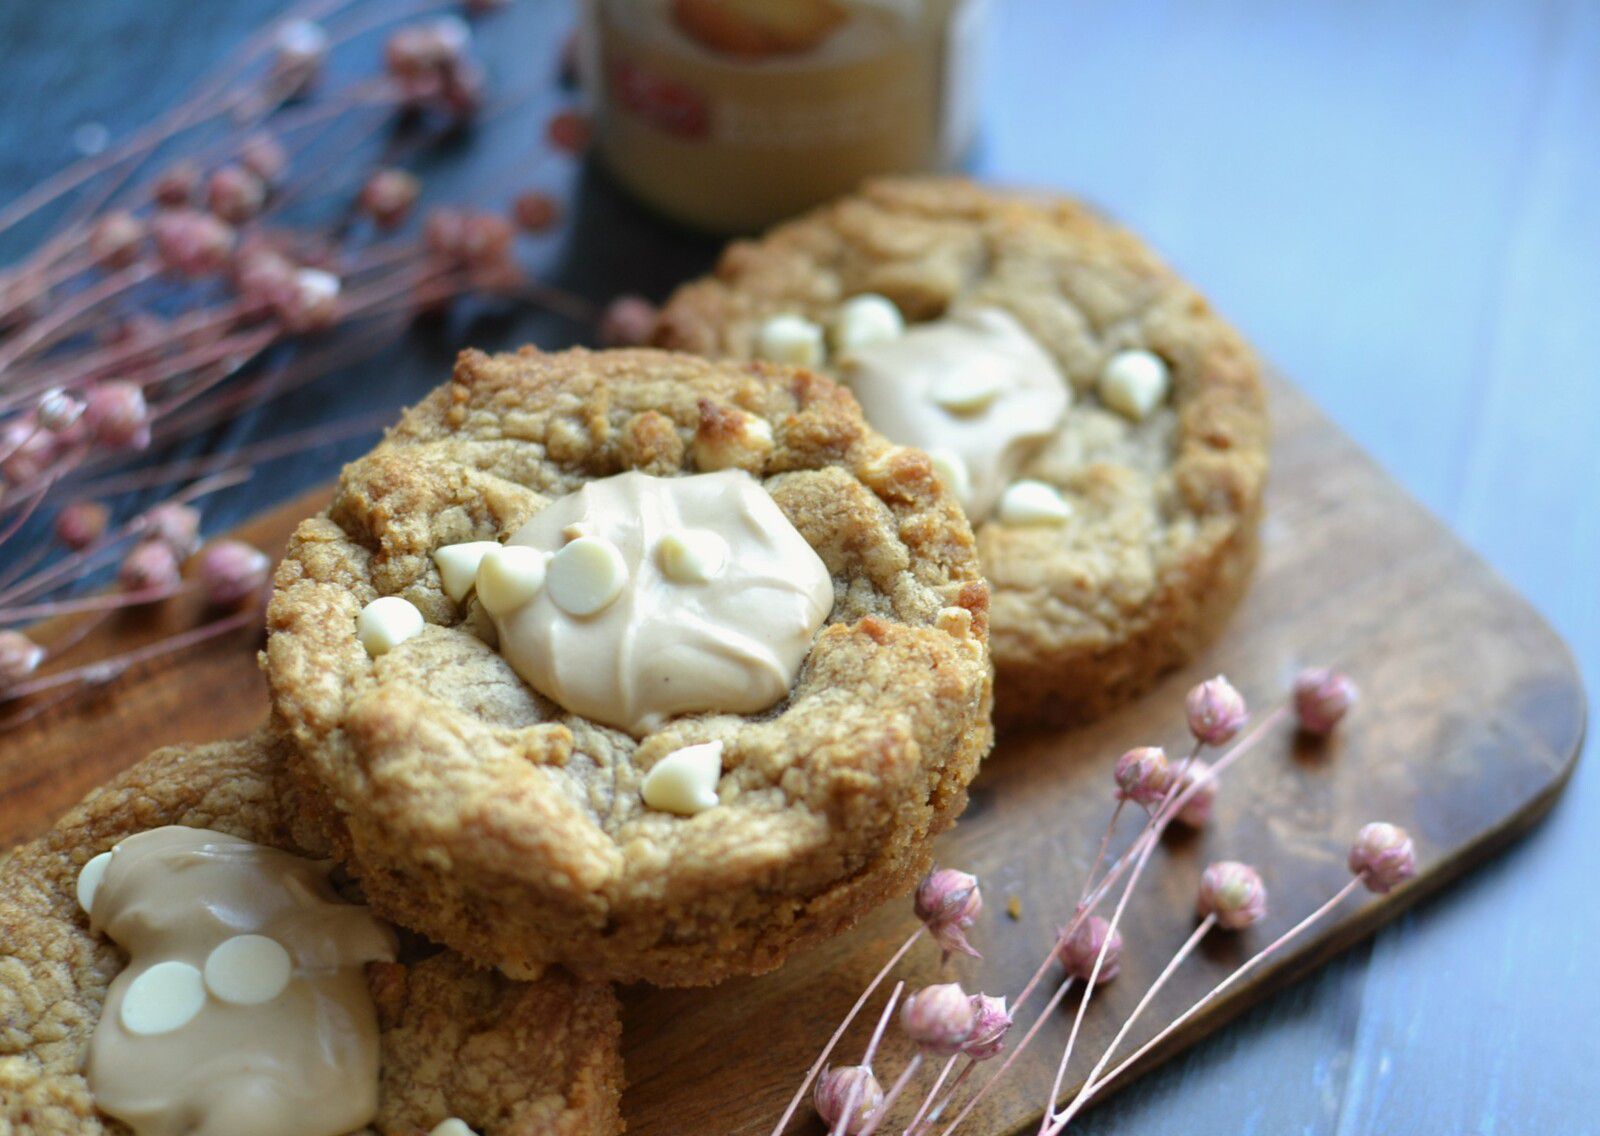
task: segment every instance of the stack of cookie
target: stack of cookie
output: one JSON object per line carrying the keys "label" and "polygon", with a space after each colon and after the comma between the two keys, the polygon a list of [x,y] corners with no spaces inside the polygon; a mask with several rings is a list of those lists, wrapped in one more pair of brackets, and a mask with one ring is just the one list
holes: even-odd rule
{"label": "stack of cookie", "polygon": [[1191,651],[1226,611],[1248,574],[1266,450],[1261,390],[1248,350],[1137,243],[1072,206],[1007,198],[955,182],[888,183],[728,252],[714,278],[685,287],[663,312],[659,350],[461,355],[452,380],[405,414],[374,452],[346,467],[328,511],[301,524],[275,579],[264,658],[274,715],[256,738],[152,755],[8,860],[0,907],[5,942],[0,1089],[12,1126],[30,1132],[463,1133],[607,1133],[621,1130],[617,981],[693,986],[776,968],[796,949],[838,933],[927,870],[932,839],[954,821],[992,737],[991,627],[1007,725],[1097,713]]}

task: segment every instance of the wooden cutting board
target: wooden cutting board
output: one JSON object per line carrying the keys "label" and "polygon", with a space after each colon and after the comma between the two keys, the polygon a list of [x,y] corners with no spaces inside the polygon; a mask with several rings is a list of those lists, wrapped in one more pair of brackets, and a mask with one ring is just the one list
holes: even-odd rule
{"label": "wooden cutting board", "polygon": [[[1262,711],[1275,703],[1300,665],[1331,662],[1359,681],[1364,700],[1333,741],[1319,746],[1282,729],[1226,777],[1213,823],[1200,835],[1166,843],[1126,915],[1123,972],[1091,1009],[1069,1092],[1192,926],[1192,894],[1200,869],[1211,859],[1242,859],[1260,867],[1272,898],[1269,918],[1240,937],[1213,936],[1158,999],[1126,1044],[1129,1052],[1238,964],[1344,884],[1347,842],[1363,822],[1379,818],[1407,826],[1417,842],[1421,871],[1414,884],[1384,898],[1358,892],[1330,919],[1151,1053],[1146,1067],[1172,1055],[1499,850],[1544,814],[1569,778],[1584,731],[1585,703],[1576,669],[1564,645],[1522,599],[1396,485],[1286,382],[1272,386],[1276,441],[1260,575],[1228,632],[1201,659],[1116,716],[1076,733],[1003,739],[978,778],[966,816],[941,845],[940,860],[981,877],[988,907],[973,937],[986,958],[960,961],[951,971],[970,989],[1014,994],[1042,956],[1077,891],[1110,806],[1109,765],[1131,744],[1184,745],[1181,696],[1196,679],[1224,671]],[[906,902],[896,902],[775,974],[698,991],[626,990],[627,1124],[632,1135],[766,1132],[823,1040],[873,973],[915,925]],[[252,635],[241,633],[133,671],[0,737],[0,848],[38,832],[89,788],[159,744],[229,737],[254,727],[266,709]],[[966,1131],[1008,1134],[1037,1121],[1071,1017],[1059,1014]],[[194,609],[176,601],[169,610],[120,620],[73,654],[85,660],[192,623]],[[326,496],[318,492],[260,517],[240,532],[263,547],[280,549],[293,524]],[[935,951],[924,945],[899,970],[913,988],[939,974]],[[869,1022],[863,1021],[840,1053],[856,1061]],[[897,1072],[904,1052],[892,1038],[879,1068]]]}

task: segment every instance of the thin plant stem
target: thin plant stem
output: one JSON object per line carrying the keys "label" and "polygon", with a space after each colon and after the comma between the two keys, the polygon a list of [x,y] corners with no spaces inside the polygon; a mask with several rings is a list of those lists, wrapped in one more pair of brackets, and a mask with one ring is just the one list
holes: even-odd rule
{"label": "thin plant stem", "polygon": [[926,930],[925,925],[920,925],[895,952],[871,981],[842,1021],[808,1071],[806,1076],[773,1129],[772,1136],[780,1136],[797,1110],[807,1091],[851,1023],[860,1012],[877,988],[918,940]]}
{"label": "thin plant stem", "polygon": [[[1182,963],[1198,946],[1201,941],[1216,925],[1216,915],[1212,913],[1205,916],[1160,973],[1124,1022],[1086,1078],[1083,1086],[1065,1111],[1064,1116],[1070,1118],[1081,1106],[1086,1090],[1095,1080],[1138,1019]],[[1049,1129],[1067,1065],[1064,1059],[1060,1064],[1040,1128],[1041,1136]]]}
{"label": "thin plant stem", "polygon": [[197,585],[192,583],[181,583],[175,586],[167,586],[122,592],[111,592],[65,600],[55,601],[0,610],[0,624],[25,622],[50,617],[98,611],[108,611],[158,602],[187,591],[193,591]]}
{"label": "thin plant stem", "polygon": [[870,1136],[877,1131],[907,1085],[920,1068],[923,1060],[923,1055],[920,1051],[914,1054],[885,1096],[882,1104],[872,1119],[862,1131],[859,1136]]}
{"label": "thin plant stem", "polygon": [[[904,1131],[907,1136],[915,1132],[934,1103],[940,1090],[957,1062],[962,1056],[961,1052],[950,1056],[941,1069],[928,1093]],[[967,1069],[974,1063],[969,1057]]]}
{"label": "thin plant stem", "polygon": [[921,1125],[915,1130],[908,1129],[905,1136],[916,1136],[929,1131],[938,1121],[957,1093],[978,1066],[978,1061],[969,1058],[967,1063],[945,1093],[943,1098],[937,1101]]}
{"label": "thin plant stem", "polygon": [[[1184,1025],[1199,1012],[1330,912],[1365,881],[1363,876],[1355,876],[1327,901],[1289,930],[1248,960],[1199,999],[1186,1011],[1111,1070],[1086,1085],[1079,1095],[1082,1099],[1079,1111],[1103,1088],[1127,1072],[1134,1064]],[[1076,1113],[1065,1114],[1050,1133],[1059,1133]]]}
{"label": "thin plant stem", "polygon": [[0,350],[0,374],[31,351],[50,344],[72,321],[156,274],[157,269],[152,263],[140,263],[108,276],[94,286],[81,292],[52,312],[50,316],[26,328]]}
{"label": "thin plant stem", "polygon": [[252,605],[231,615],[155,642],[144,647],[113,658],[88,664],[19,684],[4,691],[0,698],[7,701],[22,699],[38,693],[77,683],[97,684],[109,681],[141,663],[161,657],[255,623],[260,619],[260,612]]}
{"label": "thin plant stem", "polygon": [[[864,1053],[861,1065],[869,1069],[896,1005],[906,984],[902,981],[897,983],[883,1009]],[[863,1083],[858,1080],[852,1087],[844,1102],[843,1110],[830,1131],[836,1136],[844,1136],[852,1122],[863,1091]]]}

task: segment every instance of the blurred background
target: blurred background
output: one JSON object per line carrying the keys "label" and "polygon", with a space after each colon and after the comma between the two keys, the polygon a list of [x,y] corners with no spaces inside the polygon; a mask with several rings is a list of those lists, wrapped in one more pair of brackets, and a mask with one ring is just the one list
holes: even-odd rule
{"label": "blurred background", "polygon": [[[975,77],[979,130],[968,164],[984,180],[1082,194],[1142,233],[1385,467],[1524,592],[1572,644],[1592,692],[1600,667],[1600,3],[1569,2],[1084,3],[993,0]],[[1505,856],[1097,1110],[1083,1130],[1096,1133],[1600,1133],[1589,1105],[1600,1093],[1600,985],[1590,961],[1599,938],[1600,788],[1594,768],[1583,765],[1547,822]],[[515,0],[477,40],[491,92],[474,124],[417,159],[424,201],[464,201],[499,209],[530,189],[559,201],[561,222],[521,243],[517,257],[532,276],[599,306],[625,292],[656,299],[710,264],[720,243],[641,208],[593,161],[551,150],[550,121],[582,100],[560,77],[563,46],[579,18],[567,0]],[[59,5],[16,0],[0,6],[0,206],[68,162],[165,111],[226,51],[282,10],[270,0],[81,0]],[[392,334],[370,359],[207,431],[185,451],[212,453],[402,405],[442,380],[457,347],[594,342],[594,322],[517,303],[467,304],[416,329]],[[204,513],[208,535],[328,478],[376,436],[370,429],[263,466],[258,477],[215,496]],[[0,237],[0,263],[35,241],[24,227]]]}

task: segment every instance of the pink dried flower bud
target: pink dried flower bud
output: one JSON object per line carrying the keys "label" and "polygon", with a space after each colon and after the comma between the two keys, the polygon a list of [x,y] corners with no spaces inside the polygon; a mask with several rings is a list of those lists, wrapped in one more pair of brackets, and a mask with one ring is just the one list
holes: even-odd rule
{"label": "pink dried flower bud", "polygon": [[465,216],[460,210],[449,207],[439,207],[430,211],[424,221],[423,238],[425,246],[433,255],[452,260],[458,259],[461,255]]}
{"label": "pink dried flower bud", "polygon": [[80,550],[91,545],[103,535],[109,522],[109,510],[101,503],[90,501],[78,501],[65,506],[56,517],[55,528],[56,538],[71,549]]}
{"label": "pink dried flower bud", "polygon": [[137,384],[121,381],[109,381],[94,386],[87,392],[85,413],[83,419],[91,438],[98,444],[115,449],[144,449],[150,442],[150,420],[148,407],[141,388]]}
{"label": "pink dried flower bud", "polygon": [[160,598],[177,587],[181,579],[178,557],[164,542],[149,541],[136,545],[125,557],[119,569],[118,580],[123,590],[134,593],[157,593],[150,598]]}
{"label": "pink dried flower bud", "polygon": [[54,460],[56,449],[54,436],[42,429],[33,414],[25,414],[12,419],[0,429],[0,471],[5,481],[13,485],[27,485],[41,475]]}
{"label": "pink dried flower bud", "polygon": [[59,435],[71,429],[81,418],[85,409],[85,402],[77,395],[59,388],[51,388],[40,396],[36,409],[36,415],[39,426],[50,433]]}
{"label": "pink dried flower bud", "polygon": [[24,634],[13,630],[0,630],[0,692],[21,682],[34,673],[45,658],[45,650]]}
{"label": "pink dried flower bud", "polygon": [[142,539],[164,543],[180,559],[189,556],[199,547],[200,512],[192,506],[175,502],[165,502],[154,507],[145,514],[142,524]]}
{"label": "pink dried flower bud", "polygon": [[1210,821],[1218,788],[1218,780],[1207,763],[1199,759],[1192,759],[1184,769],[1175,794],[1180,796],[1195,786],[1193,793],[1178,811],[1175,818],[1179,822],[1192,828],[1202,828]]}
{"label": "pink dried flower bud", "polygon": [[269,187],[278,182],[288,165],[289,157],[283,145],[271,134],[259,133],[250,137],[241,147],[238,160],[242,167],[252,173]]}
{"label": "pink dried flower bud", "polygon": [[1121,931],[1113,930],[1105,919],[1091,915],[1079,922],[1071,934],[1059,937],[1055,950],[1056,956],[1069,976],[1088,982],[1103,948],[1104,957],[1095,981],[1097,986],[1112,981],[1120,974],[1120,958],[1123,946]]}
{"label": "pink dried flower bud", "polygon": [[631,295],[616,296],[604,309],[598,324],[598,337],[601,345],[607,347],[641,346],[649,342],[654,333],[658,314],[656,306],[641,296]]}
{"label": "pink dried flower bud", "polygon": [[464,217],[461,232],[460,255],[463,262],[469,269],[494,268],[509,260],[515,237],[514,229],[508,220],[496,214],[484,212],[471,212]]}
{"label": "pink dried flower bud", "polygon": [[557,222],[560,214],[559,204],[550,194],[538,191],[528,191],[519,195],[513,202],[512,213],[517,225],[525,232],[532,234],[545,232]]}
{"label": "pink dried flower bud", "polygon": [[238,225],[255,217],[266,203],[267,186],[259,176],[241,165],[225,165],[214,171],[208,181],[207,202],[212,213],[233,225]]}
{"label": "pink dried flower bud", "polygon": [[440,93],[445,108],[460,118],[469,118],[481,109],[487,85],[486,75],[482,67],[471,59],[463,59],[443,73]]}
{"label": "pink dried flower bud", "polygon": [[295,288],[296,266],[273,248],[255,247],[240,251],[234,262],[234,279],[237,295],[245,311],[252,316],[259,316],[279,309],[290,302]]}
{"label": "pink dried flower bud", "polygon": [[335,323],[338,314],[341,285],[338,277],[321,269],[303,268],[294,271],[290,289],[275,307],[277,316],[291,332],[301,333],[324,329]]}
{"label": "pink dried flower bud", "polygon": [[1414,842],[1403,828],[1385,822],[1374,822],[1366,825],[1361,829],[1349,853],[1348,863],[1351,871],[1361,877],[1368,889],[1383,895],[1416,875],[1416,859]]}
{"label": "pink dried flower bud", "polygon": [[1243,697],[1224,676],[1220,675],[1201,683],[1189,691],[1186,701],[1186,709],[1189,727],[1197,740],[1212,745],[1221,745],[1232,739],[1248,719],[1248,711]]}
{"label": "pink dried flower bud", "polygon": [[1005,1037],[1013,1023],[1004,997],[994,997],[981,993],[972,996],[970,1000],[974,1019],[972,1034],[962,1047],[962,1054],[975,1061],[988,1060],[999,1053],[1003,1047]]}
{"label": "pink dried flower bud", "polygon": [[831,1131],[849,1135],[865,1130],[883,1105],[884,1095],[882,1088],[868,1065],[824,1068],[817,1080],[813,1092],[813,1104],[819,1116]]}
{"label": "pink dried flower bud", "polygon": [[364,185],[358,198],[358,208],[381,229],[393,229],[405,221],[420,193],[421,185],[417,178],[404,170],[386,168],[375,171]]}
{"label": "pink dried flower bud", "polygon": [[196,565],[199,580],[209,602],[218,606],[233,607],[261,594],[268,580],[271,562],[263,552],[244,542],[236,540],[222,540],[209,545],[201,552]]}
{"label": "pink dried flower bud", "polygon": [[279,82],[288,94],[298,93],[315,80],[320,73],[329,49],[329,38],[325,30],[318,24],[302,18],[285,20],[277,28],[274,37],[274,72]]}
{"label": "pink dried flower bud", "polygon": [[945,953],[957,952],[974,957],[981,957],[966,939],[964,931],[972,925],[982,909],[981,891],[976,876],[953,869],[935,869],[927,874],[916,889],[913,909]]}
{"label": "pink dried flower bud", "polygon": [[1309,668],[1300,672],[1294,681],[1293,694],[1294,707],[1301,728],[1312,734],[1323,735],[1330,734],[1359,698],[1358,688],[1348,676],[1328,668]]}
{"label": "pink dried flower bud", "polygon": [[201,171],[193,161],[185,159],[174,163],[162,172],[155,180],[152,186],[152,198],[162,208],[179,208],[189,205],[193,200],[200,181]]}
{"label": "pink dried flower bud", "polygon": [[554,114],[546,125],[546,137],[551,146],[558,151],[574,155],[580,154],[588,148],[592,134],[592,124],[589,116],[582,111],[567,109]]}
{"label": "pink dried flower bud", "polygon": [[1212,863],[1202,874],[1197,901],[1197,911],[1202,916],[1215,916],[1218,924],[1227,930],[1241,930],[1260,920],[1266,914],[1266,890],[1258,873],[1247,865],[1232,860]]}
{"label": "pink dried flower bud", "polygon": [[1117,798],[1150,807],[1161,803],[1171,785],[1173,774],[1164,750],[1159,747],[1148,746],[1135,748],[1126,752],[1117,760],[1114,770]]}
{"label": "pink dried flower bud", "polygon": [[425,102],[441,94],[449,78],[462,66],[471,38],[471,28],[458,17],[449,16],[397,28],[386,40],[384,52],[386,69],[400,88],[402,99],[413,104]]}
{"label": "pink dried flower bud", "polygon": [[152,232],[158,254],[164,266],[180,276],[194,278],[217,272],[226,265],[235,243],[234,229],[216,216],[190,209],[171,209],[158,214],[152,224]]}
{"label": "pink dried flower bud", "polygon": [[908,1037],[921,1048],[942,1056],[950,1056],[959,1052],[974,1032],[975,1017],[971,1001],[958,983],[946,983],[928,986],[906,998],[901,1009],[901,1025]]}
{"label": "pink dried flower bud", "polygon": [[96,221],[90,232],[88,240],[90,253],[96,264],[106,268],[123,268],[135,262],[148,232],[146,224],[126,210],[117,210],[107,214]]}

